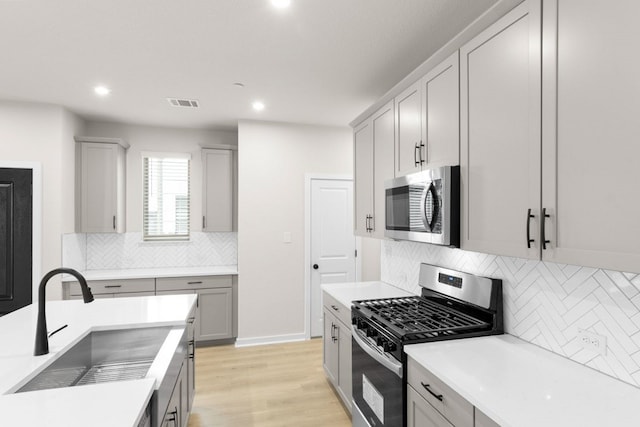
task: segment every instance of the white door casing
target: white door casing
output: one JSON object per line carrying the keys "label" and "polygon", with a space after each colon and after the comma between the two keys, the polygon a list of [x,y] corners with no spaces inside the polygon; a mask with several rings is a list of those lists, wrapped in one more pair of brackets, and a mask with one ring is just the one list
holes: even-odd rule
{"label": "white door casing", "polygon": [[311,179],[310,186],[310,238],[309,242],[310,252],[309,262],[310,290],[310,336],[321,336],[323,332],[321,285],[328,283],[351,282],[355,281],[356,275],[356,266],[355,253],[356,245],[353,233],[353,183],[351,179]]}

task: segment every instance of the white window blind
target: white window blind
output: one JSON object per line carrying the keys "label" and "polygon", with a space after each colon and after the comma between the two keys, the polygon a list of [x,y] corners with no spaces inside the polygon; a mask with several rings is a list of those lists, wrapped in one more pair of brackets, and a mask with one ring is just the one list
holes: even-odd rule
{"label": "white window blind", "polygon": [[163,154],[143,154],[143,240],[184,240],[189,238],[190,201],[189,196],[189,176],[190,162],[189,158],[170,154],[164,155]]}

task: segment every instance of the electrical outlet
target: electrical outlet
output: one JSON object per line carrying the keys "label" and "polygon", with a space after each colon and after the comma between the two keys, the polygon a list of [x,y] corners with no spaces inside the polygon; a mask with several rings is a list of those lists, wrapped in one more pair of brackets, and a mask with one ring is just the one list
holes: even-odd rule
{"label": "electrical outlet", "polygon": [[607,345],[606,340],[607,342],[606,336],[600,335],[583,329],[579,329],[577,337],[581,347],[591,350],[595,351],[602,355],[606,355]]}

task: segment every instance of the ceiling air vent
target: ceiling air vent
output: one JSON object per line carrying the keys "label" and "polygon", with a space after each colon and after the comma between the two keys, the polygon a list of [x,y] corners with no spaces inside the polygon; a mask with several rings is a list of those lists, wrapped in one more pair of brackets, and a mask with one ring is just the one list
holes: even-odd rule
{"label": "ceiling air vent", "polygon": [[183,99],[171,98],[167,98],[168,102],[173,106],[177,107],[198,108],[199,106],[199,101],[195,100]]}

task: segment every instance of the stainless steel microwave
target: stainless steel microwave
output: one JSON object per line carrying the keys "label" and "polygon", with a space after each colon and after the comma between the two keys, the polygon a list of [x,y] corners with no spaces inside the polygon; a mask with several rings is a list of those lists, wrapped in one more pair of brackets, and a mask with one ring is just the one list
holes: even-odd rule
{"label": "stainless steel microwave", "polygon": [[460,238],[460,177],[459,166],[445,166],[438,168],[430,169],[390,180],[385,182],[385,237],[401,240],[406,240],[458,247]]}

